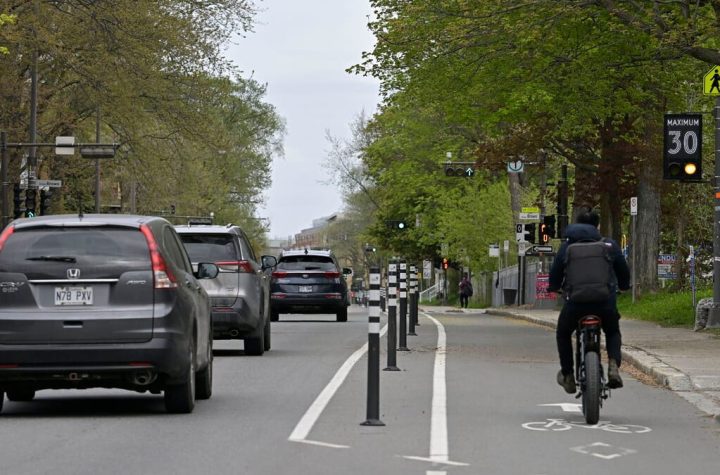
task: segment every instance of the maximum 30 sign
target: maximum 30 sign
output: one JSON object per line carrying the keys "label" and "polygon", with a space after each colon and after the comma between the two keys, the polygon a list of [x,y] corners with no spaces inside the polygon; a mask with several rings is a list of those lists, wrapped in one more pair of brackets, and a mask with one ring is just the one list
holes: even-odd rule
{"label": "maximum 30 sign", "polygon": [[[702,116],[698,114],[687,113],[683,114],[664,114],[664,179],[681,179],[686,178],[697,180],[701,178],[701,173],[691,176],[684,176],[683,171],[686,164],[691,163],[696,165],[695,170],[700,171],[702,160]],[[690,175],[695,174],[694,170]]]}

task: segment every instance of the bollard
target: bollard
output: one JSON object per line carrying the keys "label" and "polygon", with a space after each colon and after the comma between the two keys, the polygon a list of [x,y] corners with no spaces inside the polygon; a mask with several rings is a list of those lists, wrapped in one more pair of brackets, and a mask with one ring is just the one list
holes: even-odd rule
{"label": "bollard", "polygon": [[399,283],[400,294],[399,319],[399,344],[398,351],[410,351],[407,347],[407,312],[408,308],[407,291],[407,264],[403,260],[399,265],[400,270]]}
{"label": "bollard", "polygon": [[413,336],[417,336],[417,333],[415,331],[415,325],[417,317],[416,310],[416,299],[418,298],[417,291],[417,277],[416,268],[415,264],[410,266],[409,280],[410,284],[409,293],[409,328],[408,335]]}
{"label": "bollard", "polygon": [[380,308],[382,312],[386,312],[386,288],[385,286],[381,286],[380,293]]}
{"label": "bollard", "polygon": [[383,371],[400,371],[396,363],[397,327],[397,263],[393,261],[389,264],[388,277],[388,321],[387,344],[387,366]]}
{"label": "bollard", "polygon": [[379,419],[379,390],[380,378],[379,374],[380,358],[380,273],[379,267],[371,267],[370,272],[370,282],[368,316],[369,325],[368,330],[368,366],[366,420],[360,425],[371,426],[382,426],[386,425]]}

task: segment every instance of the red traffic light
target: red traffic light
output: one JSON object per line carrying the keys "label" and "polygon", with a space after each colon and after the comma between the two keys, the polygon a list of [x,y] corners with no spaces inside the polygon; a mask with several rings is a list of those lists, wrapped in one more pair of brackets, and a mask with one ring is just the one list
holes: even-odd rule
{"label": "red traffic light", "polygon": [[442,267],[444,270],[448,269],[449,265],[448,259],[447,258],[443,258],[442,263]]}

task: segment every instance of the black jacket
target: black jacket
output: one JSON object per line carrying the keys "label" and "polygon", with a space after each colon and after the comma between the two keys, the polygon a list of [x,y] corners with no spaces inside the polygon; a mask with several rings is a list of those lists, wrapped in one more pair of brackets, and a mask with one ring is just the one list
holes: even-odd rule
{"label": "black jacket", "polygon": [[[554,260],[550,271],[549,282],[549,291],[559,291],[562,287],[564,278],[565,256],[567,248],[570,244],[581,241],[590,241],[603,239],[596,227],[588,224],[571,224],[565,230],[565,234],[566,240],[562,244]],[[611,254],[613,258],[613,268],[617,281],[617,285],[620,290],[626,290],[630,288],[630,271],[626,261],[618,244],[613,240],[605,238],[605,241],[611,243],[612,247]],[[613,292],[609,303],[615,304],[615,293]]]}

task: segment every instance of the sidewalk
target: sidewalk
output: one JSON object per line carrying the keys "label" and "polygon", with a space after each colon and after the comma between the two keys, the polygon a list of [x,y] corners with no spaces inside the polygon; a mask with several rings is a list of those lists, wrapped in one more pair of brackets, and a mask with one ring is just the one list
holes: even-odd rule
{"label": "sidewalk", "polygon": [[[704,412],[714,416],[720,422],[720,339],[710,334],[679,328],[665,328],[653,323],[637,320],[621,319],[621,328],[623,343],[623,362],[631,364],[650,377],[658,384],[676,392]],[[421,306],[423,311],[434,312],[447,312],[484,313],[522,319],[541,325],[555,328],[558,314],[558,310],[539,310],[516,307],[491,308],[484,310],[449,307]]]}

